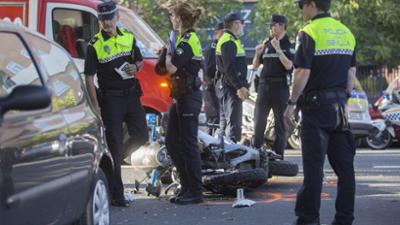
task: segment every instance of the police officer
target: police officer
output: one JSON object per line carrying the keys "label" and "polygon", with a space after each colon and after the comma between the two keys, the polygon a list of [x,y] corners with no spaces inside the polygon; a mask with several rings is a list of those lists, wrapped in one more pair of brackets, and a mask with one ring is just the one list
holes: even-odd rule
{"label": "police officer", "polygon": [[179,174],[181,185],[181,189],[177,196],[171,197],[170,202],[180,204],[191,204],[203,202],[202,190],[201,169],[201,160],[197,142],[198,124],[198,118],[202,103],[202,95],[200,89],[201,82],[198,74],[202,64],[202,50],[199,39],[193,28],[202,13],[201,9],[195,9],[187,3],[178,3],[169,8],[171,21],[174,29],[179,32],[179,36],[176,42],[176,46],[170,46],[166,58],[165,63],[166,69],[171,76],[171,94],[175,101],[170,108],[168,126],[166,137],[166,147]]}
{"label": "police officer", "polygon": [[224,31],[224,25],[222,21],[216,24],[214,32],[214,39],[211,43],[204,51],[204,62],[205,66],[204,81],[205,81],[204,96],[203,95],[204,101],[205,107],[204,107],[206,115],[208,127],[208,133],[212,135],[215,130],[214,126],[219,124],[219,100],[217,96],[215,84],[216,66],[216,55],[215,51],[217,43]]}
{"label": "police officer", "polygon": [[292,62],[294,49],[286,33],[288,19],[283,15],[277,14],[273,14],[267,24],[270,30],[270,38],[263,44],[257,46],[255,55],[253,61],[253,69],[257,69],[262,62],[263,66],[262,71],[259,78],[257,90],[258,95],[256,101],[254,121],[255,132],[253,146],[260,149],[264,140],[264,134],[269,113],[272,107],[275,120],[275,131],[276,137],[272,149],[278,154],[283,157],[286,143],[286,132],[284,126],[284,120],[283,115],[289,95],[288,78],[288,74],[292,68]]}
{"label": "police officer", "polygon": [[241,17],[240,13],[230,13],[224,17],[224,21],[225,31],[217,43],[216,51],[217,59],[217,69],[220,74],[220,88],[222,93],[222,97],[220,103],[220,126],[221,130],[225,128],[225,135],[235,142],[240,141],[241,137],[242,113],[242,103],[248,96],[248,84],[246,79],[247,75],[247,66],[244,48],[239,38],[243,35],[244,21]]}
{"label": "police officer", "polygon": [[[117,21],[119,20],[118,9],[115,2],[111,1],[107,1],[99,4],[97,9],[101,30],[93,37],[88,46],[85,64],[85,74],[87,88],[92,102],[99,115],[101,113],[105,128],[107,142],[115,163],[115,167],[110,186],[112,195],[112,205],[126,207],[130,204],[124,199],[124,189],[121,177],[121,165],[123,157],[122,153],[123,143],[123,131],[122,126],[125,121],[129,133],[136,141],[140,145],[146,142],[148,138],[147,129],[145,118],[145,113],[140,101],[141,91],[140,85],[135,76],[142,66],[142,56],[133,34],[123,28],[117,27]],[[97,97],[94,82],[94,76],[97,72],[99,97]]]}
{"label": "police officer", "polygon": [[330,7],[331,0],[297,0],[298,4],[305,19],[310,22],[300,31],[296,45],[296,50],[294,62],[295,69],[293,90],[285,114],[285,122],[289,130],[294,128],[294,106],[297,100],[302,113],[301,134],[304,176],[303,184],[298,193],[295,210],[297,217],[296,224],[320,224],[319,219],[320,200],[323,176],[324,159],[326,154],[332,167],[338,178],[338,189],[336,201],[336,213],[332,225],[351,225],[354,218],[355,178],[353,165],[355,152],[354,140],[348,124],[345,109],[347,99],[354,85],[355,78],[356,64],[354,49],[356,44],[354,36],[346,26],[331,17],[328,12]]}

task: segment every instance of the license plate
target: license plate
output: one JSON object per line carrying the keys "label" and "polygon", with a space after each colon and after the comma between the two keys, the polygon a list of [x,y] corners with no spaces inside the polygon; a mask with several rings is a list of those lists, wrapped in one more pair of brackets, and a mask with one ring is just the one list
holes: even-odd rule
{"label": "license plate", "polygon": [[356,112],[350,112],[350,120],[363,120],[363,118],[362,113]]}

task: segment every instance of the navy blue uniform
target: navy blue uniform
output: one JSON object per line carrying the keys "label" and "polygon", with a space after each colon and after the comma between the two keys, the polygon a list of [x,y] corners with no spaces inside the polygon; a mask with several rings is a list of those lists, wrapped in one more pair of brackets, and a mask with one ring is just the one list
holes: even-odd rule
{"label": "navy blue uniform", "polygon": [[[204,57],[205,71],[204,76],[205,86],[203,94],[204,104],[204,108],[206,115],[208,124],[211,125],[219,124],[219,100],[216,94],[215,78],[216,74],[216,54],[215,52],[217,40],[215,40],[204,50]],[[210,126],[207,133],[212,134],[214,130]]]}
{"label": "navy blue uniform", "polygon": [[[279,56],[271,44],[271,39],[264,44],[264,50],[259,59],[263,64],[263,68],[259,80],[259,84],[257,88],[257,97],[254,115],[254,121],[255,133],[253,146],[257,148],[261,147],[264,141],[264,134],[269,113],[272,107],[275,121],[275,130],[276,138],[272,147],[275,152],[283,157],[287,139],[283,121],[284,120],[283,115],[289,95],[289,88],[287,84],[287,75],[289,72],[280,61]],[[282,51],[289,60],[293,60],[293,54],[294,50],[292,44],[291,44],[287,35],[286,35],[280,40],[280,44]]]}
{"label": "navy blue uniform", "polygon": [[[299,33],[294,63],[296,68],[310,69],[310,76],[302,95],[298,103],[302,112],[301,135],[304,176],[303,186],[298,192],[295,212],[298,217],[297,224],[304,224],[319,221],[319,212],[321,201],[321,193],[323,177],[323,170],[326,153],[331,166],[338,177],[338,189],[336,203],[336,212],[333,224],[338,225],[351,225],[354,218],[354,206],[355,184],[354,168],[353,164],[355,152],[354,140],[348,124],[344,108],[347,100],[346,92],[349,68],[356,65],[354,47],[349,43],[355,43],[354,37],[346,27],[333,19],[327,14],[320,14],[311,20],[309,24]],[[315,43],[317,39],[310,36],[314,30],[320,34],[322,38],[330,40],[319,45]],[[341,50],[328,45],[324,46],[324,43],[340,43]],[[333,35],[332,30],[336,31]]]}
{"label": "navy blue uniform", "polygon": [[[171,61],[174,66],[177,67],[177,72],[171,76],[173,81],[171,92],[174,98],[174,102],[169,110],[169,119],[166,137],[166,146],[174,164],[178,171],[183,192],[189,191],[192,195],[202,196],[201,163],[197,137],[198,129],[198,118],[202,104],[202,95],[199,89],[200,84],[198,74],[201,67],[201,60],[196,57],[190,44],[186,41],[183,41],[178,44]],[[181,38],[188,41],[194,33],[192,29],[181,35]]]}
{"label": "navy blue uniform", "polygon": [[[111,183],[112,197],[115,201],[124,199],[123,190],[124,190],[121,175],[121,166],[122,160],[126,157],[135,149],[145,143],[148,139],[147,127],[145,117],[145,112],[140,101],[140,97],[142,94],[139,82],[136,78],[123,80],[119,74],[114,70],[125,62],[134,63],[142,60],[142,56],[139,49],[134,42],[131,54],[118,56],[107,62],[99,62],[97,54],[94,45],[99,40],[95,37],[88,46],[84,73],[87,75],[93,75],[97,73],[99,88],[99,94],[98,98],[101,109],[102,118],[104,123],[107,143],[114,159],[115,167]],[[133,146],[129,151],[123,152],[123,123],[125,123]],[[111,37],[103,31],[101,31],[103,41],[113,41],[117,47],[118,39],[125,35],[118,27],[116,37]],[[103,48],[108,51],[106,47]]]}

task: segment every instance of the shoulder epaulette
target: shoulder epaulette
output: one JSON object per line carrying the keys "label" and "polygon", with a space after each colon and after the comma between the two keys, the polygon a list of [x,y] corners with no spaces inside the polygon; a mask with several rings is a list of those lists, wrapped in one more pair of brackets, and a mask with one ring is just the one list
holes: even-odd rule
{"label": "shoulder epaulette", "polygon": [[123,28],[120,29],[124,30],[122,31],[128,33],[133,34],[131,31],[123,27]]}
{"label": "shoulder epaulette", "polygon": [[89,45],[94,45],[95,43],[98,39],[99,38],[95,36],[90,40]]}

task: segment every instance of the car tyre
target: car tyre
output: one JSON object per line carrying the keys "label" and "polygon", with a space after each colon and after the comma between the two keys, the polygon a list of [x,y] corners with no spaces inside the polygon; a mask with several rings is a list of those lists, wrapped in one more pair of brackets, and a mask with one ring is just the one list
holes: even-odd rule
{"label": "car tyre", "polygon": [[109,195],[108,182],[104,173],[101,168],[99,168],[93,183],[93,187],[90,198],[85,211],[81,217],[74,225],[107,225],[111,224],[110,221],[110,216]]}

